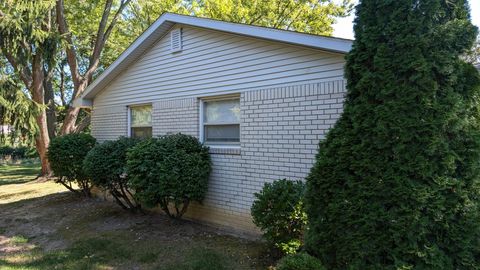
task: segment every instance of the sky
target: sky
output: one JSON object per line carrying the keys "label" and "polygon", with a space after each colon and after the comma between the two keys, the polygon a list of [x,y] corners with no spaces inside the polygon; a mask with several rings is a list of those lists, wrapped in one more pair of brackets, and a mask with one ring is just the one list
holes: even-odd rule
{"label": "sky", "polygon": [[[353,39],[354,36],[353,31],[353,23],[354,13],[350,16],[345,18],[340,18],[334,26],[334,31],[333,36],[342,38]],[[472,21],[476,26],[480,28],[480,0],[470,0],[471,14]],[[356,3],[359,0],[355,0]]]}

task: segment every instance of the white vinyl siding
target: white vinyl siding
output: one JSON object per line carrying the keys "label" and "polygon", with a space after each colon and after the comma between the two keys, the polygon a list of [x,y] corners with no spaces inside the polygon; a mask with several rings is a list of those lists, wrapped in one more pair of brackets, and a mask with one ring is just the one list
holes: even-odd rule
{"label": "white vinyl siding", "polygon": [[114,80],[94,99],[94,106],[127,105],[132,102],[137,103],[142,103],[169,98],[226,94],[264,88],[279,85],[293,85],[305,82],[317,82],[337,80],[343,79],[344,56],[340,54],[329,53],[314,49],[273,42],[187,26],[175,26],[182,27],[182,51],[174,54],[170,50],[170,35],[165,36],[150,49],[141,58]]}

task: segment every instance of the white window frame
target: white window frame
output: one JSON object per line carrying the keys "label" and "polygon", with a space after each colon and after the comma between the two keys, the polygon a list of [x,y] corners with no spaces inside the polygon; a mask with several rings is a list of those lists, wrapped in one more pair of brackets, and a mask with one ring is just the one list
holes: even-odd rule
{"label": "white window frame", "polygon": [[[153,104],[149,103],[143,103],[145,104],[140,104],[128,105],[127,108],[127,137],[131,138],[132,136],[131,116],[131,109],[135,107],[150,106],[151,108],[152,119],[152,123],[151,126],[144,126],[147,127],[151,127],[152,129],[152,134],[153,132]],[[152,136],[153,138],[153,133]]]}
{"label": "white window frame", "polygon": [[[233,124],[239,124],[239,130],[240,134],[239,135],[240,141],[237,143],[229,143],[221,144],[223,143],[215,144],[208,144],[205,140],[205,128],[204,119],[205,103],[215,101],[238,100],[240,104],[240,94],[235,94],[233,95],[226,95],[209,97],[201,98],[199,104],[199,137],[201,142],[207,144],[211,148],[233,148],[237,149],[240,148],[241,140],[241,118],[239,123],[230,123]],[[242,109],[240,106],[240,112]],[[229,123],[224,123],[227,124]]]}

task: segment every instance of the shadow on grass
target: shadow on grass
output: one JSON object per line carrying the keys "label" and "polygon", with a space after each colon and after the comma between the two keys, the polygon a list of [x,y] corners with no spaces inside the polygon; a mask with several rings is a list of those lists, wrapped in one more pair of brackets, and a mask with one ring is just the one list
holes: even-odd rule
{"label": "shadow on grass", "polygon": [[30,182],[36,179],[24,179],[22,180],[0,180],[0,186],[16,184],[20,184]]}
{"label": "shadow on grass", "polygon": [[28,182],[34,180],[38,175],[40,171],[40,167],[38,163],[29,163],[25,164],[0,164],[0,185],[19,184]]}
{"label": "shadow on grass", "polygon": [[29,194],[33,194],[36,192],[32,191],[22,191],[24,192],[12,193],[0,195],[0,200],[5,200],[9,199],[13,197],[20,196],[24,196]]}
{"label": "shadow on grass", "polygon": [[[122,241],[102,237],[98,238],[91,238],[75,242],[71,247],[64,250],[47,252],[45,253],[38,248],[33,249],[16,260],[0,259],[0,269],[4,270],[27,269],[60,269],[83,270],[112,268],[115,265],[131,264],[133,261],[135,265],[142,264],[150,264],[156,262],[163,249],[135,249],[127,245]],[[198,247],[179,254],[182,259],[171,262],[160,262],[149,267],[153,269],[168,270],[222,270],[232,269],[232,262],[224,255],[210,249],[203,249]]]}
{"label": "shadow on grass", "polygon": [[185,256],[185,260],[181,263],[171,264],[159,267],[158,269],[165,270],[221,270],[227,270],[232,269],[228,266],[232,264],[227,258],[213,250],[196,248],[192,250]]}
{"label": "shadow on grass", "polygon": [[6,259],[0,261],[0,269],[10,270],[17,269],[98,269],[107,266],[108,262],[113,261],[120,262],[131,259],[131,254],[128,250],[114,242],[107,239],[97,238],[82,240],[75,243],[68,249],[43,253],[38,247],[27,254],[23,254],[21,260],[15,261],[10,261]]}

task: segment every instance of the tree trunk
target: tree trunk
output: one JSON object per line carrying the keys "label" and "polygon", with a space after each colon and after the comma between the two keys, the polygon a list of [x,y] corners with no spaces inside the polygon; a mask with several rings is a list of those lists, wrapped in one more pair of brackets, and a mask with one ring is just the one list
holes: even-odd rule
{"label": "tree trunk", "polygon": [[[39,154],[40,159],[42,167],[41,172],[41,176],[48,177],[52,175],[50,166],[47,155],[48,146],[50,141],[48,130],[47,119],[47,114],[45,109],[42,109],[38,116],[37,115],[36,120],[38,127],[38,134],[36,138],[36,148]],[[42,57],[39,52],[33,57],[32,70],[32,83],[31,87],[32,99],[39,104],[43,105],[45,101],[44,88],[43,86],[44,76],[42,65]]]}
{"label": "tree trunk", "polygon": [[61,135],[63,135],[75,132],[76,128],[76,123],[80,109],[81,108],[75,107],[70,107],[67,111],[65,118],[63,122],[62,128],[60,132]]}
{"label": "tree trunk", "polygon": [[[41,161],[41,172],[40,176],[47,177],[51,176],[52,172],[50,166],[47,155],[47,145],[39,135],[35,139],[36,143],[35,145]],[[37,123],[42,120],[37,119]]]}
{"label": "tree trunk", "polygon": [[48,132],[50,138],[54,138],[56,134],[55,135],[56,123],[55,105],[54,98],[54,92],[52,83],[50,75],[49,77],[45,77],[44,84],[44,90],[45,96],[44,100],[48,107],[46,109],[47,124]]}
{"label": "tree trunk", "polygon": [[[73,133],[76,131],[76,125],[77,119],[81,108],[70,106],[67,111],[60,133],[61,135]],[[90,81],[91,80],[82,80],[81,82],[75,85],[74,86],[74,96],[72,97],[72,101],[73,103],[73,99],[78,98],[84,91],[87,87]]]}

